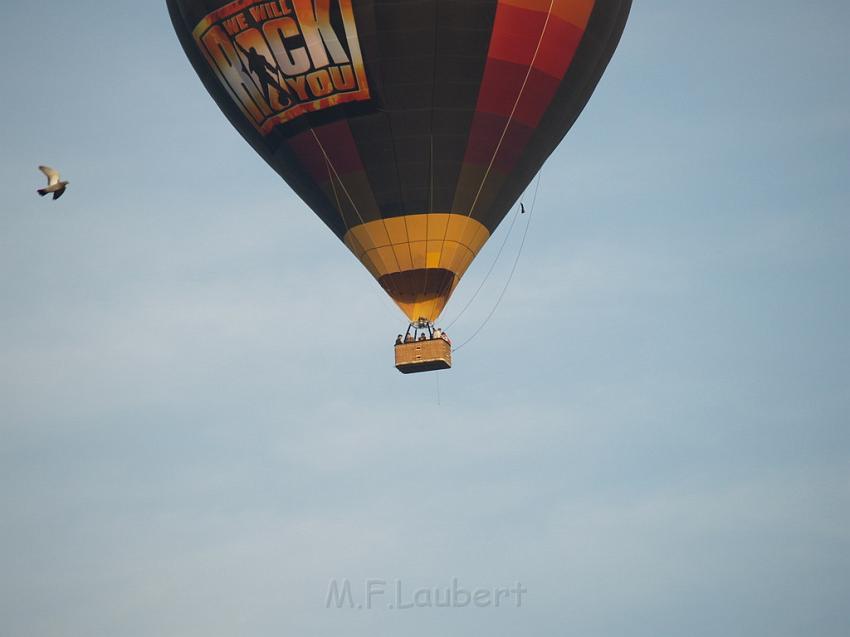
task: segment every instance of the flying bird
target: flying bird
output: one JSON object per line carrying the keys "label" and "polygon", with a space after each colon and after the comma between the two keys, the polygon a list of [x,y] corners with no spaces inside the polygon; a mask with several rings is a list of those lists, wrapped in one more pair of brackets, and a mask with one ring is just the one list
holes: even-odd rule
{"label": "flying bird", "polygon": [[44,173],[48,180],[47,188],[38,189],[38,194],[42,197],[52,192],[54,201],[63,195],[69,182],[60,180],[60,174],[52,168],[43,165],[38,167],[41,172]]}
{"label": "flying bird", "polygon": [[521,214],[525,214],[525,210],[524,205],[521,201]]}

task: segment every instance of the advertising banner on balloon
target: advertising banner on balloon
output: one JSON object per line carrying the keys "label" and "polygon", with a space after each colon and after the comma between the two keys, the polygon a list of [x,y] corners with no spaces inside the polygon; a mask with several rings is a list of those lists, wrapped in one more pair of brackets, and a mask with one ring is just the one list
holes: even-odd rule
{"label": "advertising banner on balloon", "polygon": [[347,102],[368,100],[370,95],[352,8],[351,0],[289,0],[266,1],[236,0],[202,18],[194,29],[193,38],[219,80],[243,112],[261,133],[268,134],[277,126],[309,112],[319,111]]}

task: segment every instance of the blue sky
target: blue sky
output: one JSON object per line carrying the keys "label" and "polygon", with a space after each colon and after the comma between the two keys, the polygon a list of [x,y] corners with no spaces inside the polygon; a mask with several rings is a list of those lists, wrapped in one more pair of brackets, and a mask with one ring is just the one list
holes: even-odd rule
{"label": "blue sky", "polygon": [[[403,377],[392,368],[391,342],[404,321],[370,276],[232,129],[209,98],[182,53],[162,2],[48,2],[37,7],[17,1],[4,9],[0,38],[6,73],[0,109],[0,506],[0,634],[11,636],[425,635],[747,635],[842,637],[850,632],[850,382],[850,249],[850,53],[847,2],[637,0],[618,52],[590,105],[544,169],[527,244],[513,282],[493,320],[440,376]],[[405,587],[500,587],[520,582],[529,590],[522,608],[326,610],[327,585],[333,579],[402,581]],[[491,281],[451,333],[457,342],[475,330],[500,292],[521,234],[515,231]],[[503,227],[473,266],[444,315],[450,320],[479,283],[502,240]],[[56,203],[36,197],[40,162],[57,166],[72,183],[67,195]]]}

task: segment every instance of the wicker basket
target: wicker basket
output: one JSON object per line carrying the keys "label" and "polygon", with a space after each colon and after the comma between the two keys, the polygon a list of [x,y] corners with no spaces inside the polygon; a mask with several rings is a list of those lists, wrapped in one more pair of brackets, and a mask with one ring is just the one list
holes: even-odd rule
{"label": "wicker basket", "polygon": [[404,374],[438,370],[451,368],[451,346],[447,341],[441,338],[432,339],[400,344],[395,346],[395,364],[397,369]]}

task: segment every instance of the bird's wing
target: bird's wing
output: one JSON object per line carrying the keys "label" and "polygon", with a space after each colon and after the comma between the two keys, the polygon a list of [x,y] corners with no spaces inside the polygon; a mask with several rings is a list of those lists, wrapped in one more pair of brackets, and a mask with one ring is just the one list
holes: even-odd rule
{"label": "bird's wing", "polygon": [[38,167],[41,172],[45,174],[48,179],[48,186],[56,185],[60,180],[60,176],[58,172],[50,167],[42,165]]}
{"label": "bird's wing", "polygon": [[53,195],[53,199],[55,200],[59,198],[64,194],[66,188],[62,188],[62,189],[55,191]]}

